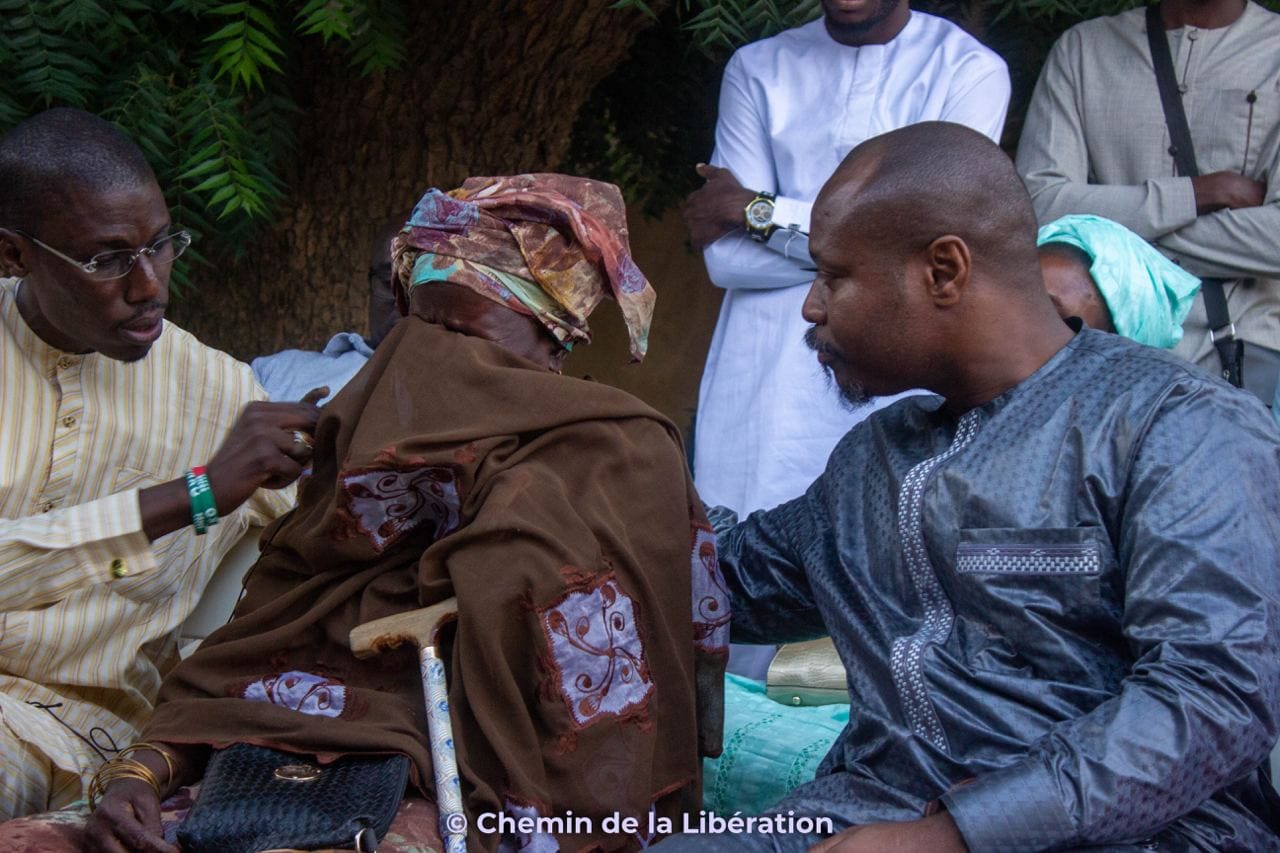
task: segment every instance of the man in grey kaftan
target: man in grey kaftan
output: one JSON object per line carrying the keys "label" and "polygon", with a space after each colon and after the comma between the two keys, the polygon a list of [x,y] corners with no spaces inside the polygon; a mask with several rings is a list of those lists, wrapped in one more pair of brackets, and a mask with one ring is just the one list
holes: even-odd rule
{"label": "man in grey kaftan", "polygon": [[852,428],[804,496],[720,530],[720,559],[732,600],[734,642],[791,642],[831,634],[849,674],[850,721],[811,783],[794,791],[771,812],[829,817],[837,834],[828,839],[797,835],[679,836],[668,849],[742,849],[839,851],[1230,850],[1280,850],[1280,801],[1263,767],[1280,730],[1280,438],[1260,401],[1164,352],[1059,319],[1040,279],[1032,204],[1007,156],[982,136],[952,123],[924,123],[892,132],[856,147],[817,198],[810,248],[818,273],[804,307],[809,343],[848,402],[919,386],[938,394],[904,399]]}

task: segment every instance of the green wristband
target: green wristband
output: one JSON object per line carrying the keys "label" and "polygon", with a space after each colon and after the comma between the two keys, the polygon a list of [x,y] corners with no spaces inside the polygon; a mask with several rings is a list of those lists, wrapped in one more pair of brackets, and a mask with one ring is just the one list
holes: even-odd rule
{"label": "green wristband", "polygon": [[192,521],[198,536],[206,533],[208,529],[219,522],[219,517],[207,475],[204,467],[195,467],[186,476],[186,480],[191,503]]}

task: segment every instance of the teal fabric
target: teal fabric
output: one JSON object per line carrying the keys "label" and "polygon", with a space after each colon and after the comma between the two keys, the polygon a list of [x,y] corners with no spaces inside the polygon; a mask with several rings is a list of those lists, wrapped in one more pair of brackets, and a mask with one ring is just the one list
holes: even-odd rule
{"label": "teal fabric", "polygon": [[730,673],[726,676],[725,701],[724,748],[720,758],[704,759],[704,808],[726,816],[738,811],[745,815],[763,812],[796,787],[813,779],[819,764],[849,720],[849,704],[794,708],[767,698],[764,683]]}
{"label": "teal fabric", "polygon": [[1090,215],[1069,215],[1046,224],[1038,230],[1037,244],[1068,243],[1092,257],[1090,272],[1110,312],[1117,333],[1146,345],[1168,349],[1181,341],[1183,324],[1200,284],[1199,279],[1179,267],[1126,227],[1107,219]]}

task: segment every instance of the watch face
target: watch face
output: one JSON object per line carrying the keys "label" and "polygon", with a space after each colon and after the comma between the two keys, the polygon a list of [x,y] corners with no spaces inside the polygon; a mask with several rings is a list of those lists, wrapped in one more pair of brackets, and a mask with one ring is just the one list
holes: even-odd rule
{"label": "watch face", "polygon": [[757,199],[747,208],[747,218],[751,225],[758,228],[762,228],[767,226],[771,223],[774,207],[772,203],[765,199]]}

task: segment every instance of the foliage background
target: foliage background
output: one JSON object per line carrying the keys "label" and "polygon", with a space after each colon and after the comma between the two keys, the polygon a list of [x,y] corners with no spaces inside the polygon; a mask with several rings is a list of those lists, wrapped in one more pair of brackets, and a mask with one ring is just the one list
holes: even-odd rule
{"label": "foliage background", "polygon": [[[49,105],[74,104],[114,119],[143,146],[169,197],[175,222],[200,238],[174,269],[179,292],[168,316],[201,340],[244,360],[288,347],[319,349],[337,330],[365,328],[369,251],[385,223],[403,220],[414,198],[428,185],[453,186],[467,176],[554,169],[614,180],[632,201],[630,239],[637,261],[660,291],[648,358],[640,369],[626,363],[626,328],[608,309],[591,317],[597,344],[574,353],[568,369],[628,390],[688,428],[722,291],[712,286],[673,208],[698,182],[691,167],[711,152],[721,69],[733,47],[817,16],[817,0],[352,0],[0,0],[0,132]],[[1044,54],[1058,33],[1074,22],[1134,5],[1138,0],[913,0],[912,7],[953,19],[1006,57],[1015,90],[1004,140],[1011,151]],[[433,381],[431,365],[423,365],[422,382]]]}
{"label": "foliage background", "polygon": [[[85,108],[117,123],[141,145],[168,196],[175,222],[196,236],[188,261],[203,262],[208,252],[237,256],[260,227],[275,215],[284,197],[283,165],[294,152],[294,118],[299,108],[292,87],[298,51],[306,39],[330,44],[354,74],[371,75],[396,66],[403,60],[404,10],[399,0],[309,0],[303,3],[279,3],[266,0],[227,3],[201,0],[0,0],[0,118],[0,133],[30,114],[58,105]],[[187,280],[187,263],[176,271],[179,287]]]}
{"label": "foliage background", "polygon": [[[175,275],[179,292],[190,276],[189,263],[235,261],[287,202],[286,176],[297,170],[296,123],[305,95],[299,81],[301,55],[320,50],[328,63],[344,64],[351,76],[378,77],[404,64],[409,26],[405,0],[243,0],[0,0],[0,133],[30,114],[55,105],[81,106],[115,121],[143,147],[169,197],[175,222],[198,238]],[[568,157],[541,167],[574,171],[618,182],[630,200],[655,217],[676,204],[698,183],[691,166],[710,155],[720,71],[734,47],[819,16],[820,0],[616,0],[614,10],[648,15],[653,24],[634,41],[629,57],[601,82],[577,117]],[[1055,37],[1075,22],[1138,5],[1132,0],[920,0],[911,6],[953,19],[1006,57],[1014,80],[1014,99],[1005,141],[1012,148],[1042,59]]]}

